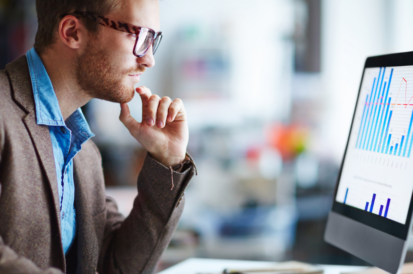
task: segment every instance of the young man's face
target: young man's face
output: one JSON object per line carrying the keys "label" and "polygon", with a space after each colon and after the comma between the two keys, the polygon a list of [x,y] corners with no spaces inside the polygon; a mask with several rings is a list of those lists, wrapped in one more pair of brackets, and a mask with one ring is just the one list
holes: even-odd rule
{"label": "young man's face", "polygon": [[[114,102],[123,103],[128,102],[133,98],[134,92],[134,85],[140,81],[139,77],[146,69],[155,65],[155,61],[152,53],[152,46],[143,57],[137,57],[133,55],[133,49],[136,38],[134,35],[116,30],[107,27],[99,26],[99,31],[97,35],[91,35],[88,40],[87,45],[83,53],[78,57],[76,72],[77,79],[82,89],[94,98],[102,99]],[[158,32],[160,28],[159,9],[158,0],[119,0],[121,5],[113,12],[107,15],[110,19],[128,23],[138,26],[150,28]]]}

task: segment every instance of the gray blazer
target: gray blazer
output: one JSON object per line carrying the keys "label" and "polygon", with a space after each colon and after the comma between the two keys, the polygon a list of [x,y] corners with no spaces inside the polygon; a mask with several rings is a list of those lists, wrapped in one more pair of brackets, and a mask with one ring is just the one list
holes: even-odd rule
{"label": "gray blazer", "polygon": [[[77,215],[77,235],[73,246],[65,257],[61,242],[58,189],[51,142],[48,127],[36,125],[33,94],[26,57],[22,57],[7,65],[5,70],[0,71],[0,273],[101,273],[153,273],[163,251],[167,246],[176,227],[184,206],[182,200],[184,191],[196,170],[192,157],[179,167],[181,172],[171,170],[156,161],[148,153],[138,180],[138,195],[134,202],[132,211],[126,219],[118,212],[116,203],[112,198],[106,197],[100,152],[92,141],[87,141],[74,159],[75,203]],[[171,190],[171,179],[176,186]]]}

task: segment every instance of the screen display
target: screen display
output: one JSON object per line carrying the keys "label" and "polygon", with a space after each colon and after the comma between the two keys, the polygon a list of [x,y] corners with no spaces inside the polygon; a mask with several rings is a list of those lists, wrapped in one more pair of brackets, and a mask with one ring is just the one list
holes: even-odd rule
{"label": "screen display", "polygon": [[413,66],[398,66],[394,67],[367,68],[365,69],[358,102],[340,180],[335,198],[337,202],[369,212],[405,225],[407,217],[413,190],[413,132],[412,128],[413,116]]}

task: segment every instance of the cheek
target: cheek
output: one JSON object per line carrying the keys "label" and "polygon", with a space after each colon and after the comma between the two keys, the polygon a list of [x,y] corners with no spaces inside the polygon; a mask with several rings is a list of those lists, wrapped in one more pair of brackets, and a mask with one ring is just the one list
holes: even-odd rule
{"label": "cheek", "polygon": [[114,39],[106,43],[109,43],[105,46],[105,50],[107,53],[107,58],[114,67],[123,70],[128,69],[135,68],[137,64],[136,62],[136,58],[133,54],[133,48],[134,44],[132,40],[125,37],[121,37],[125,39]]}

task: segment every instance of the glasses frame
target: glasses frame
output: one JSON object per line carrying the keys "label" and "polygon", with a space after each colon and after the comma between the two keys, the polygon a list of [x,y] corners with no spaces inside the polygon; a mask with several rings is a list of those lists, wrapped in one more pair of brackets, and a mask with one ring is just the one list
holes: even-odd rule
{"label": "glasses frame", "polygon": [[[136,35],[136,38],[132,54],[133,53],[136,57],[142,58],[152,45],[152,54],[154,55],[159,46],[163,36],[161,32],[156,32],[152,29],[138,26],[131,24],[111,19],[107,17],[96,14],[97,13],[87,12],[76,11],[74,12],[63,15],[63,17],[67,15],[72,15],[76,17],[81,16],[92,20],[99,23],[101,25],[112,29],[131,34]],[[153,37],[145,50],[140,54],[136,53],[139,37],[139,35],[142,31],[146,31],[152,33]]]}

